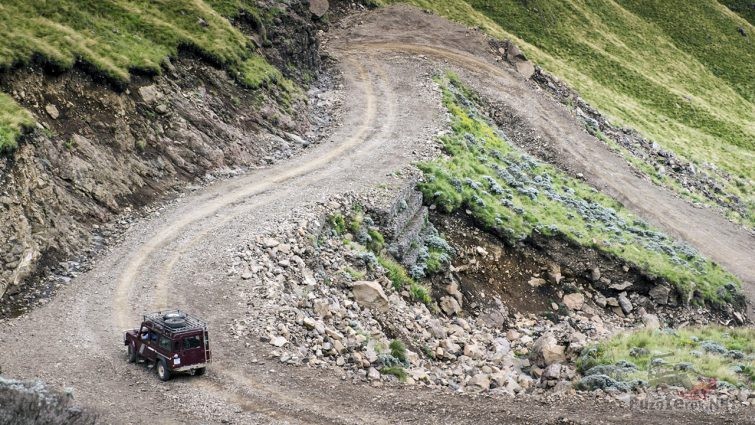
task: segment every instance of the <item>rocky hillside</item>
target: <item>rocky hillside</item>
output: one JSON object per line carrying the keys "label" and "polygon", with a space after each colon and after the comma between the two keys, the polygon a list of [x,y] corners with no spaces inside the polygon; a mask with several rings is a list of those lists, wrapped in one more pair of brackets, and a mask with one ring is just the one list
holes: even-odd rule
{"label": "rocky hillside", "polygon": [[0,24],[7,36],[0,41],[0,187],[0,211],[4,219],[0,225],[2,264],[0,272],[0,292],[18,292],[25,279],[44,267],[58,267],[58,261],[78,256],[111,237],[109,230],[96,230],[118,214],[146,204],[167,191],[211,172],[268,164],[303,147],[310,127],[302,84],[313,80],[322,66],[315,33],[318,18],[304,2],[274,3],[221,1],[195,2],[169,1],[159,7],[120,1],[106,6],[95,1],[37,2],[17,1],[0,4]]}

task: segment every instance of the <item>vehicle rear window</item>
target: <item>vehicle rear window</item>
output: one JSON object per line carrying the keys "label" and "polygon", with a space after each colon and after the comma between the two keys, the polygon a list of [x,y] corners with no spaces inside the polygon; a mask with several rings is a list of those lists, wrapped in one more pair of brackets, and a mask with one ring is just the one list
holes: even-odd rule
{"label": "vehicle rear window", "polygon": [[201,347],[201,340],[199,336],[195,335],[196,336],[187,337],[184,339],[183,344],[184,349],[191,349]]}

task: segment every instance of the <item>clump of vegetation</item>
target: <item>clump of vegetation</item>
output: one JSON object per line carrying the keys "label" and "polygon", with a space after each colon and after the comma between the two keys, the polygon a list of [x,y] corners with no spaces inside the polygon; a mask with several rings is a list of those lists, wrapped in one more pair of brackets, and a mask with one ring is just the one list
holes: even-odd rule
{"label": "clump of vegetation", "polygon": [[381,374],[390,375],[397,377],[400,382],[405,382],[408,376],[406,370],[401,366],[390,366],[388,367],[383,367],[379,370]]}
{"label": "clump of vegetation", "polygon": [[385,271],[387,276],[392,283],[394,289],[398,291],[403,289],[405,287],[410,285],[415,282],[408,274],[403,266],[388,256],[382,256],[378,258],[378,262]]}
{"label": "clump of vegetation", "polygon": [[407,352],[406,348],[404,344],[401,340],[395,339],[389,344],[390,352],[391,350],[391,355],[397,359],[402,362],[407,362]]}
{"label": "clump of vegetation", "polygon": [[346,225],[344,217],[341,213],[335,213],[328,216],[328,221],[333,231],[336,235],[340,235],[344,234],[346,229]]}
{"label": "clump of vegetation", "polygon": [[429,307],[433,305],[433,300],[429,293],[428,289],[424,286],[416,282],[412,282],[409,287],[409,292],[412,298],[413,299],[422,303]]}
{"label": "clump of vegetation", "polygon": [[[755,51],[750,43],[755,30],[752,25],[753,13],[745,1],[732,0],[724,2],[744,18],[737,17],[716,0],[654,2],[645,0],[591,1],[551,0],[377,0],[379,4],[410,3],[466,25],[478,27],[497,39],[512,39],[529,58],[577,90],[584,99],[610,117],[615,124],[630,126],[658,144],[700,167],[712,164],[724,172],[714,171],[711,175],[727,194],[743,199],[748,211],[743,221],[751,225],[755,223],[755,200],[752,186],[745,183],[755,180],[755,170],[752,166],[755,147],[755,128],[751,123],[755,107]],[[742,28],[747,36],[741,36],[737,28]]]}
{"label": "clump of vegetation", "polygon": [[375,228],[372,228],[367,231],[369,238],[366,244],[367,248],[376,253],[380,253],[383,249],[385,245],[384,237],[380,231]]}
{"label": "clump of vegetation", "polygon": [[535,232],[545,235],[564,237],[583,246],[591,247],[635,265],[650,275],[672,283],[681,294],[691,294],[693,290],[703,299],[715,305],[739,299],[739,280],[688,246],[677,242],[653,228],[626,210],[619,203],[591,187],[516,149],[501,131],[491,125],[475,106],[474,96],[450,73],[439,81],[443,88],[444,103],[452,116],[452,133],[440,139],[449,157],[418,165],[426,176],[419,186],[426,199],[448,213],[461,209],[469,210],[478,223],[513,244],[529,237]]}
{"label": "clump of vegetation", "polygon": [[584,375],[605,375],[619,382],[641,380],[651,385],[666,384],[690,387],[696,383],[699,378],[713,378],[731,385],[755,388],[755,376],[752,372],[755,368],[755,329],[747,328],[729,328],[710,326],[710,327],[658,330],[643,330],[619,334],[611,339],[584,350],[578,362],[578,367]]}
{"label": "clump of vegetation", "polygon": [[[38,61],[60,70],[70,69],[79,61],[116,84],[123,85],[128,82],[132,71],[155,74],[161,74],[164,60],[176,56],[181,48],[188,48],[228,70],[229,75],[242,84],[252,88],[268,84],[277,84],[286,89],[294,88],[282,75],[254,50],[246,37],[226,19],[242,11],[248,16],[255,16],[262,32],[268,17],[257,9],[256,2],[241,0],[165,0],[158,2],[135,2],[127,0],[62,0],[52,1],[30,0],[6,0],[0,6],[0,71]],[[23,127],[34,125],[31,115],[4,93],[0,93],[0,150],[12,149]]]}

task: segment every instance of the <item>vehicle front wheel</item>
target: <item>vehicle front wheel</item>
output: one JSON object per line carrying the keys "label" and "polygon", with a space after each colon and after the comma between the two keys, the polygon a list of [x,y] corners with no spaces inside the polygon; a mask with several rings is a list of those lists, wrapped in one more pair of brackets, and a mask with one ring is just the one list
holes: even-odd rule
{"label": "vehicle front wheel", "polygon": [[160,380],[164,381],[168,381],[171,377],[171,373],[167,366],[167,364],[165,360],[164,359],[160,359],[157,364],[157,373]]}
{"label": "vehicle front wheel", "polygon": [[131,344],[129,344],[127,348],[128,356],[127,358],[129,363],[133,363],[136,362],[137,358],[137,354],[134,346],[132,342]]}
{"label": "vehicle front wheel", "polygon": [[194,370],[194,375],[197,376],[201,376],[205,374],[206,368],[204,367],[200,368],[198,368]]}

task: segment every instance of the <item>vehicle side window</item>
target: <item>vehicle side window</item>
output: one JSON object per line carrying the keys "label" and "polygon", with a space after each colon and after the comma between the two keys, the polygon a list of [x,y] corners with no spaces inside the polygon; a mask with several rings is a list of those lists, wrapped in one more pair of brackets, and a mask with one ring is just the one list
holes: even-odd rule
{"label": "vehicle side window", "polygon": [[191,349],[201,347],[201,340],[199,336],[195,335],[196,336],[186,337],[183,341],[183,348],[186,349]]}
{"label": "vehicle side window", "polygon": [[160,336],[159,343],[160,348],[161,348],[165,350],[170,351],[171,347],[171,341],[170,339],[163,336]]}

